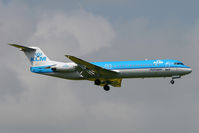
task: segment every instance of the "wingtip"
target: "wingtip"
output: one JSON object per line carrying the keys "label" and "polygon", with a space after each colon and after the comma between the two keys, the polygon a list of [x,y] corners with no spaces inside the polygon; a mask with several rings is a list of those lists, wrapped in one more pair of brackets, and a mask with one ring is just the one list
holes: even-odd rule
{"label": "wingtip", "polygon": [[18,48],[19,48],[19,45],[13,43],[9,43],[8,45]]}
{"label": "wingtip", "polygon": [[73,57],[70,55],[64,55],[68,58]]}
{"label": "wingtip", "polygon": [[8,45],[13,46],[17,44],[8,43]]}

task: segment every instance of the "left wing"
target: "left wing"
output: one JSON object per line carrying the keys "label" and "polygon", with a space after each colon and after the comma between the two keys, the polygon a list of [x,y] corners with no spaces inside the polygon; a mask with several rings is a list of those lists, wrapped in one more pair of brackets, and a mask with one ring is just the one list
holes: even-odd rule
{"label": "left wing", "polygon": [[117,75],[118,73],[114,71],[109,70],[95,65],[83,60],[73,56],[69,55],[65,55],[66,57],[70,59],[70,60],[74,62],[80,66],[82,70],[89,72],[87,73],[92,73],[92,72],[96,75],[106,76]]}

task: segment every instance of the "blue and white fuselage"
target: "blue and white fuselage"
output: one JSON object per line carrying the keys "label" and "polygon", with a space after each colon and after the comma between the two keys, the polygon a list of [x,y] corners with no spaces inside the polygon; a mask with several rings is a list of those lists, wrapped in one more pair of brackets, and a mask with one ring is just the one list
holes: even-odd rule
{"label": "blue and white fuselage", "polygon": [[62,78],[66,79],[77,80],[89,80],[94,81],[95,85],[105,86],[104,87],[105,90],[109,90],[109,85],[116,87],[121,87],[121,82],[123,78],[141,78],[164,77],[172,77],[171,83],[173,84],[175,78],[179,78],[184,75],[191,73],[192,69],[188,66],[184,65],[181,61],[175,60],[154,60],[132,61],[126,61],[104,62],[88,62],[73,56],[65,55],[73,62],[66,63],[53,61],[49,60],[47,56],[37,47],[27,47],[14,44],[9,44],[15,47],[20,48],[24,51],[26,55],[29,59],[32,65],[30,68],[31,72],[41,74]]}
{"label": "blue and white fuselage", "polygon": [[[90,62],[90,63],[103,68],[117,72],[119,74],[114,77],[105,76],[104,78],[137,78],[158,77],[164,77],[181,76],[185,75],[191,72],[191,68],[185,65],[181,62],[177,60],[144,60],[142,61],[127,61],[107,62]],[[30,68],[31,72],[44,74],[51,75],[60,76],[61,78],[72,79],[76,80],[85,79],[76,69],[75,69],[78,65],[72,62],[68,63],[57,62],[53,62],[56,64],[45,66],[40,66],[32,67]],[[93,78],[97,78],[96,74],[93,76],[87,77],[86,79]],[[58,70],[54,70],[51,68],[56,68],[57,65]],[[58,73],[60,72],[64,74],[62,74]],[[57,73],[53,72],[57,71]]]}

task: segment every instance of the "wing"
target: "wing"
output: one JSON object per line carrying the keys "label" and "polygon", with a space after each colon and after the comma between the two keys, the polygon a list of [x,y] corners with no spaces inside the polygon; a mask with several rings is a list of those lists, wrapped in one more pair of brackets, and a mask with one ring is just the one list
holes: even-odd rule
{"label": "wing", "polygon": [[92,73],[96,75],[105,76],[109,76],[107,75],[111,76],[119,74],[117,72],[106,69],[103,68],[95,65],[83,60],[73,56],[69,55],[65,55],[68,59],[69,57],[69,59],[77,64],[78,64],[79,68],[80,66],[82,70],[87,71],[87,73],[91,74],[92,76]]}
{"label": "wing", "polygon": [[[117,72],[106,69],[95,65],[83,60],[73,56],[69,55],[64,55],[72,61],[76,63],[77,64],[79,68],[76,69],[80,72],[79,73],[84,77],[86,77],[89,79],[87,80],[92,80],[92,81],[96,79],[96,75],[99,78],[101,82],[100,86],[105,86],[103,85],[109,84],[115,87],[121,87],[122,78],[121,80],[121,78],[117,78],[117,74],[118,74]],[[93,75],[95,78],[92,78]]]}

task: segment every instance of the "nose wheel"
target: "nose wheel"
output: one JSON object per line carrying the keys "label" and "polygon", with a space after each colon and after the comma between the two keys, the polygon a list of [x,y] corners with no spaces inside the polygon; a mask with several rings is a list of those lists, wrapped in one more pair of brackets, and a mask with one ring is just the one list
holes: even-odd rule
{"label": "nose wheel", "polygon": [[182,77],[179,75],[174,75],[176,76],[172,76],[172,81],[171,79],[170,83],[173,84],[175,83],[174,79],[178,79]]}
{"label": "nose wheel", "polygon": [[173,79],[169,82],[172,84],[176,83],[175,82]]}

